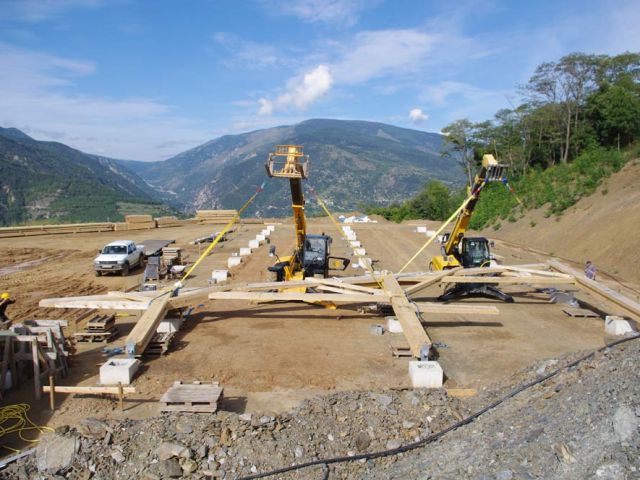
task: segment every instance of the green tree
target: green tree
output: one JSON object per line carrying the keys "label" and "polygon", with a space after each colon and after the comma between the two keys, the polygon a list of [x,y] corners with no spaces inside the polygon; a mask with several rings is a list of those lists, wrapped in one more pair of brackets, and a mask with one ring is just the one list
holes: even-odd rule
{"label": "green tree", "polygon": [[601,142],[606,145],[617,146],[618,150],[622,147],[627,145],[640,135],[640,95],[620,86],[606,86],[600,91],[591,95],[588,102],[588,110],[594,128]]}
{"label": "green tree", "polygon": [[472,173],[474,160],[474,124],[469,120],[465,118],[454,122],[444,127],[441,132],[445,135],[443,147],[442,156],[445,157],[455,158],[465,170],[470,185],[473,179]]}

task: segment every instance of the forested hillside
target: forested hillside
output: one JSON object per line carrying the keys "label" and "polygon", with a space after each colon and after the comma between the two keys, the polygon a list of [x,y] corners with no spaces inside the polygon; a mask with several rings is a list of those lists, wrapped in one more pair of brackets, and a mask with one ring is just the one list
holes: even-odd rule
{"label": "forested hillside", "polygon": [[[558,215],[581,198],[594,192],[604,179],[621,168],[629,158],[637,156],[635,142],[640,136],[640,53],[629,53],[613,56],[574,53],[554,62],[546,62],[538,66],[528,83],[521,88],[522,102],[517,108],[499,110],[493,119],[477,123],[464,119],[458,120],[445,127],[445,146],[458,160],[465,170],[469,179],[473,176],[484,154],[490,153],[509,168],[509,181],[515,195],[501,184],[489,185],[484,189],[471,222],[472,228],[482,228],[491,225],[498,230],[504,221],[514,221],[530,209],[544,207],[545,215]],[[451,191],[431,182],[419,196],[390,208],[369,210],[398,221],[407,218],[445,219],[464,199],[465,191]]]}
{"label": "forested hillside", "polygon": [[155,213],[169,212],[168,208],[157,201],[155,192],[137,175],[111,159],[83,153],[60,143],[37,141],[16,129],[0,128],[0,225],[8,225],[34,221],[51,223],[118,220],[123,218],[123,214],[136,212]]}

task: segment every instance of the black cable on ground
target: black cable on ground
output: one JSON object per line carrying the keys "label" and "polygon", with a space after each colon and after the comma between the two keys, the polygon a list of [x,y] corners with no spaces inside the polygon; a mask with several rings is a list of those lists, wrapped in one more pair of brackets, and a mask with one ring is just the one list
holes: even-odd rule
{"label": "black cable on ground", "polygon": [[640,339],[640,335],[633,336],[624,338],[608,344],[585,355],[545,375],[518,387],[499,399],[460,421],[455,423],[448,427],[421,440],[392,449],[349,456],[342,456],[315,460],[266,472],[241,477],[237,480],[252,480],[290,472],[313,466],[323,465],[327,468],[328,464],[342,463],[361,460],[366,460],[396,455],[421,447],[441,438],[446,434],[470,423],[482,415],[495,408],[509,399],[526,390],[551,378],[563,371],[572,368],[586,360],[592,358],[595,354],[632,340]]}

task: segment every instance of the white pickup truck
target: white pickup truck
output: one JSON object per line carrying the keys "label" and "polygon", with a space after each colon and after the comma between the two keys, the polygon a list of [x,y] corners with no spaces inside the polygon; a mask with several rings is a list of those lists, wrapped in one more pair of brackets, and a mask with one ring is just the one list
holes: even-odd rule
{"label": "white pickup truck", "polygon": [[144,254],[142,246],[137,246],[132,240],[118,240],[108,244],[100,251],[98,256],[94,260],[94,268],[96,276],[100,276],[103,272],[120,272],[122,276],[128,275],[130,269],[137,266],[142,266],[144,261]]}

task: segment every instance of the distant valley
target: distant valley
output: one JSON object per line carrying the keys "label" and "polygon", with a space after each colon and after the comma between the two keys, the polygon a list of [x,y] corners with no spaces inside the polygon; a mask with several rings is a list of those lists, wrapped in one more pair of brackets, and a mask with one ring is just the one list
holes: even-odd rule
{"label": "distant valley", "polygon": [[[126,213],[174,214],[178,209],[188,214],[196,209],[237,208],[265,181],[265,188],[248,211],[248,215],[268,217],[290,215],[290,200],[287,182],[267,178],[263,163],[276,144],[300,144],[311,159],[310,177],[308,181],[333,209],[343,211],[358,209],[365,205],[386,205],[412,197],[429,179],[438,179],[449,185],[463,184],[464,176],[457,162],[440,157],[443,137],[439,134],[417,131],[374,122],[314,119],[295,124],[217,138],[164,161],[148,162],[117,160],[81,152],[60,143],[38,141],[16,129],[0,127],[0,225],[34,222],[117,221]],[[308,212],[318,211],[317,203],[308,196]]]}

